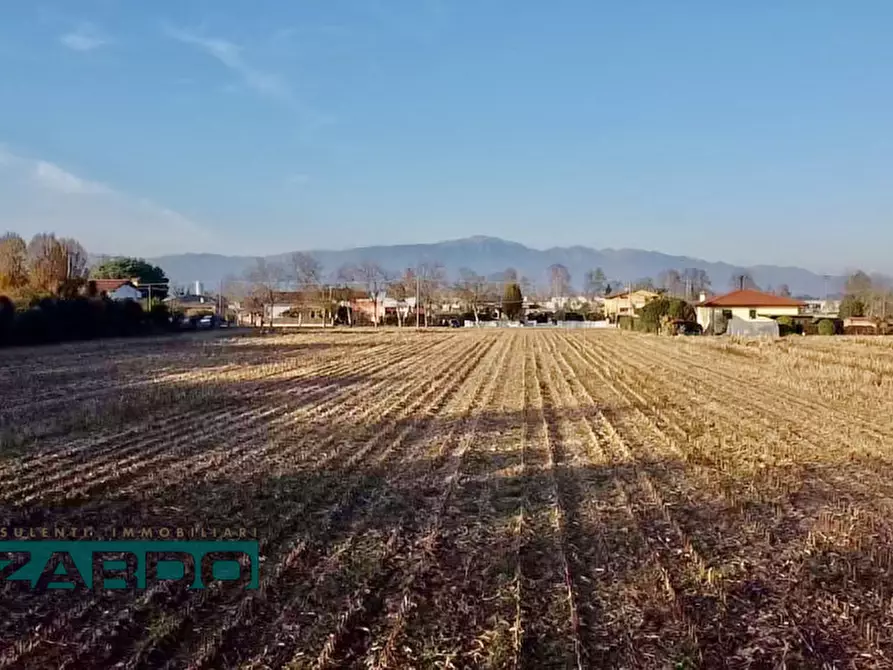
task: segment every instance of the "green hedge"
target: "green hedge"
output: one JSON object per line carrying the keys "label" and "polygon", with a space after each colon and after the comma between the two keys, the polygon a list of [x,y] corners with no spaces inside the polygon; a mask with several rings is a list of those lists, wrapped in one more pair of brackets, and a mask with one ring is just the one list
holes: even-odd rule
{"label": "green hedge", "polygon": [[0,346],[18,346],[100,338],[130,336],[174,329],[175,325],[166,306],[156,304],[147,315],[139,303],[131,301],[118,302],[103,298],[90,298],[82,297],[71,299],[43,298],[27,308],[19,311],[7,297],[0,297]]}
{"label": "green hedge", "polygon": [[819,335],[828,336],[835,335],[837,330],[833,321],[826,319],[822,319],[824,320],[819,321],[817,327]]}

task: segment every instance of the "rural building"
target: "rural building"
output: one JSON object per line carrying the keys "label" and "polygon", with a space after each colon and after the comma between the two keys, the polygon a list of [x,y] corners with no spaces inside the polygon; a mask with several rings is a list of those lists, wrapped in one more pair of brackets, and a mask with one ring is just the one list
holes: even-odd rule
{"label": "rural building", "polygon": [[843,330],[845,334],[862,335],[877,335],[887,331],[880,320],[869,317],[849,317],[842,321]]}
{"label": "rural building", "polygon": [[659,297],[659,293],[649,290],[641,289],[630,292],[628,291],[610,295],[604,298],[604,313],[606,318],[610,321],[616,321],[619,316],[635,316],[636,312],[641,309],[649,302]]}
{"label": "rural building", "polygon": [[[273,293],[272,304],[268,303],[262,305],[264,322],[276,325],[294,326],[317,325],[321,326],[326,324],[326,310],[335,307],[355,313],[360,309],[357,304],[368,299],[365,292],[343,288],[333,288],[322,292],[317,290],[299,291],[278,291]],[[239,323],[254,325],[260,318],[260,306],[264,301],[261,295],[256,299],[230,303],[230,307],[236,312]],[[252,311],[251,304],[257,305],[257,309]]]}
{"label": "rural building", "polygon": [[104,295],[110,299],[118,301],[129,300],[140,301],[143,297],[141,292],[130,279],[96,279],[91,281],[95,286],[96,290],[100,295]]}
{"label": "rural building", "polygon": [[697,319],[706,334],[712,332],[713,327],[720,318],[727,324],[733,319],[737,322],[767,323],[772,322],[777,318],[783,316],[795,317],[803,313],[807,303],[799,300],[753,290],[746,289],[708,298],[702,294],[702,299],[696,306]]}
{"label": "rural building", "polygon": [[180,296],[174,295],[166,297],[163,301],[171,310],[178,311],[182,311],[187,314],[198,313],[217,313],[220,306],[218,299],[212,296],[186,294]]}
{"label": "rural building", "polygon": [[809,299],[804,301],[806,306],[803,313],[808,314],[836,315],[839,312],[841,300],[817,300]]}
{"label": "rural building", "polygon": [[599,297],[589,298],[584,295],[579,295],[575,296],[562,296],[552,297],[540,303],[546,309],[554,312],[563,309],[567,311],[573,311],[580,310],[589,305],[594,305],[601,306],[605,299]]}

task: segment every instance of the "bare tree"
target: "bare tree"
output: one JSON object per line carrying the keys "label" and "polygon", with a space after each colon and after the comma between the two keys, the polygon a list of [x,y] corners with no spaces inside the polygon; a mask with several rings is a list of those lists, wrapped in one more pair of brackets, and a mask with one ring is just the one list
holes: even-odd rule
{"label": "bare tree", "polygon": [[514,267],[510,267],[505,269],[502,273],[501,280],[504,283],[515,283],[519,282],[519,273]]}
{"label": "bare tree", "polygon": [[888,280],[879,274],[869,275],[862,271],[856,271],[847,280],[845,286],[846,295],[852,296],[863,304],[867,316],[884,319],[893,311],[893,299]]}
{"label": "bare tree", "polygon": [[268,306],[269,310],[269,322],[272,327],[273,321],[273,307],[275,303],[276,293],[280,291],[284,282],[286,281],[287,273],[281,265],[269,262],[262,258],[256,258],[254,266],[247,271],[245,277],[249,285],[249,296],[261,309],[261,329],[263,326]]}
{"label": "bare tree", "polygon": [[681,274],[675,268],[661,272],[658,276],[658,286],[666,290],[669,295],[676,297],[686,297],[685,283]]}
{"label": "bare tree", "polygon": [[311,287],[316,287],[322,283],[322,266],[318,260],[309,254],[301,252],[295,252],[288,258],[288,267],[290,274],[290,279],[294,280],[299,288],[306,286]]}
{"label": "bare tree", "polygon": [[227,275],[221,282],[220,291],[224,303],[228,306],[234,303],[238,303],[240,311],[249,311],[246,301],[250,293],[247,281],[234,275]]}
{"label": "bare tree", "polygon": [[734,290],[760,290],[758,286],[750,273],[746,271],[742,271],[732,275],[730,279],[730,287]]}
{"label": "bare tree", "polygon": [[710,289],[711,281],[706,271],[702,269],[694,268],[686,268],[682,274],[682,279],[685,285],[685,299],[690,300],[696,299],[702,292],[706,292]]}
{"label": "bare tree", "polygon": [[587,272],[585,276],[584,291],[586,295],[590,300],[603,294],[606,282],[606,276],[601,267],[599,267]]}
{"label": "bare tree", "polygon": [[845,284],[845,292],[856,296],[861,299],[870,294],[873,289],[873,282],[870,276],[861,270],[858,270],[848,277]]}
{"label": "bare tree", "polygon": [[367,292],[373,303],[373,318],[375,327],[379,326],[380,314],[379,305],[382,292],[387,288],[392,276],[378,264],[370,261],[366,261],[355,265],[346,265],[339,269],[338,274],[340,279],[351,284],[361,285]]}
{"label": "bare tree", "polygon": [[492,287],[485,277],[476,273],[472,270],[467,268],[462,268],[459,272],[459,280],[455,286],[456,292],[460,298],[468,307],[473,312],[475,323],[479,323],[479,311],[481,304],[489,297],[492,292]]}
{"label": "bare tree", "polygon": [[420,294],[419,298],[424,308],[424,313],[425,327],[429,327],[429,315],[435,299],[438,297],[446,279],[446,272],[444,266],[438,262],[422,262],[415,269]]}
{"label": "bare tree", "polygon": [[304,298],[309,300],[314,307],[323,313],[323,326],[331,318],[334,323],[332,290],[323,285],[323,272],[321,263],[311,255],[303,252],[295,252],[289,256],[287,268],[289,275],[289,280],[294,283]]}
{"label": "bare tree", "polygon": [[81,244],[76,240],[72,238],[62,238],[58,241],[62,246],[67,256],[68,279],[82,279],[86,277],[88,273],[88,266],[89,258],[87,252]]}
{"label": "bare tree", "polygon": [[88,254],[82,245],[76,240],[72,238],[60,238],[59,242],[66,256],[66,275],[58,290],[59,294],[68,298],[73,298],[86,283],[88,272]]}
{"label": "bare tree", "polygon": [[0,238],[0,292],[13,292],[23,288],[28,285],[28,269],[27,246],[23,239],[16,233],[8,232]]}
{"label": "bare tree", "polygon": [[783,297],[791,297],[792,293],[788,285],[786,284],[781,284],[776,290],[776,294]]}
{"label": "bare tree", "polygon": [[68,257],[65,248],[53,233],[41,233],[35,235],[29,243],[27,249],[30,282],[33,287],[39,290],[56,294],[68,276]]}
{"label": "bare tree", "polygon": [[563,297],[568,295],[570,288],[571,275],[567,267],[561,264],[553,264],[548,269],[550,284],[551,297]]}
{"label": "bare tree", "polygon": [[408,310],[404,311],[404,306],[410,297],[415,296],[416,288],[416,279],[414,270],[408,267],[399,279],[394,280],[390,285],[388,290],[392,297],[398,301],[397,312],[398,326],[403,327],[405,318],[408,314]]}

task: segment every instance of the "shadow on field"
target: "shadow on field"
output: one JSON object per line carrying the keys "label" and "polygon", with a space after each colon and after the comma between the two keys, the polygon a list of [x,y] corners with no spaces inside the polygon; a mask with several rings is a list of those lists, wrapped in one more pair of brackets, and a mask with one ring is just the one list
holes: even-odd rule
{"label": "shadow on field", "polygon": [[[43,346],[26,355],[16,350],[0,359],[0,426],[50,417],[60,406],[67,412],[78,404],[118,397],[119,404],[123,396],[132,397],[157,391],[174,382],[159,380],[165,376],[209,372],[219,369],[248,369],[306,357],[309,365],[317,354],[330,353],[333,361],[340,355],[369,348],[360,338],[365,334],[340,331],[320,331],[321,335],[312,333],[256,335],[242,333],[236,336],[213,333],[184,333],[163,337],[92,341]],[[40,413],[31,411],[40,407]]]}
{"label": "shadow on field", "polygon": [[[892,574],[880,493],[860,485],[866,474],[893,482],[889,464],[867,460],[768,467],[745,480],[706,462],[651,458],[648,444],[631,444],[636,462],[611,462],[607,443],[586,444],[558,429],[592,419],[599,411],[615,420],[624,419],[625,407],[552,408],[546,413],[553,449],[532,437],[522,455],[519,427],[526,423],[535,431],[538,419],[522,412],[480,413],[473,440],[463,443],[467,417],[422,416],[357,424],[335,414],[323,421],[278,432],[267,418],[240,423],[231,417],[282,401],[291,409],[322,401],[313,391],[363,384],[361,374],[295,381],[280,389],[274,381],[251,384],[256,395],[236,395],[211,408],[229,410],[227,422],[198,414],[196,424],[174,424],[122,444],[122,460],[141,453],[148,459],[170,441],[177,442],[176,459],[159,461],[50,507],[6,507],[0,516],[3,526],[256,528],[265,557],[262,578],[293,547],[302,547],[294,565],[264,597],[256,628],[242,632],[226,658],[231,665],[260,651],[278,633],[267,626],[294,599],[312,604],[316,621],[337,620],[349,592],[364,593],[364,607],[343,653],[368,648],[386,620],[389,600],[399,593],[408,570],[424,559],[426,567],[415,580],[414,634],[437,644],[473,646],[473,638],[512,612],[497,596],[520,573],[523,582],[521,606],[530,630],[547,636],[568,628],[568,619],[546,626],[550,611],[536,609],[563,602],[563,551],[577,602],[582,653],[591,667],[662,667],[671,662],[706,667],[774,667],[782,660],[792,667],[841,666],[861,653],[876,654],[879,644],[863,633],[868,622],[877,631],[893,622],[882,597]],[[0,625],[0,645],[5,647],[62,611],[73,611],[82,596],[45,596],[6,590],[3,598],[9,614]],[[202,628],[214,628],[232,611],[232,601],[185,594],[153,603],[154,617],[181,616],[184,602],[193,603]],[[82,667],[103,667],[133,651],[147,633],[120,626],[125,638]],[[532,668],[552,653],[531,633],[523,640]],[[165,647],[167,655],[195,643],[198,633],[187,628]],[[102,596],[112,614],[134,604],[134,594]],[[318,645],[313,622],[307,620],[294,644]],[[391,558],[369,568],[370,555],[393,550]],[[51,644],[65,644],[66,630],[48,634]],[[154,474],[150,487],[134,489],[132,483]],[[365,594],[365,570],[379,571]],[[558,532],[554,510],[562,510],[565,532]],[[305,383],[309,391],[288,400]],[[868,521],[855,510],[875,512]],[[844,607],[859,617],[840,616]],[[517,530],[522,508],[526,524]]]}

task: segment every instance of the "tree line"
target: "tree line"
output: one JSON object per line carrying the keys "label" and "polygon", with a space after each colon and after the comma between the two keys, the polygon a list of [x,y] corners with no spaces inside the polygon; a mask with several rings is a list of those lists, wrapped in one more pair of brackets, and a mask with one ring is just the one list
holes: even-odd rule
{"label": "tree line", "polygon": [[[162,269],[140,259],[112,258],[90,268],[88,253],[76,239],[57,237],[52,233],[39,233],[27,242],[15,232],[8,232],[0,238],[0,345],[24,345],[103,337],[136,335],[173,328],[169,311],[160,301],[166,294],[165,286],[167,279]],[[157,284],[154,294],[158,301],[144,309],[138,301],[115,302],[100,294],[93,279],[136,279],[143,284]]]}
{"label": "tree line", "polygon": [[[401,272],[393,272],[372,261],[362,261],[342,266],[327,276],[318,260],[308,253],[296,252],[280,263],[259,257],[240,277],[229,277],[224,283],[226,297],[239,302],[245,312],[263,320],[268,317],[270,307],[281,293],[300,290],[302,306],[324,314],[326,323],[334,323],[340,306],[353,291],[358,291],[372,303],[376,324],[384,315],[380,304],[383,296],[411,302],[418,298],[420,324],[426,325],[435,305],[444,303],[461,306],[470,320],[478,321],[495,306],[510,319],[521,314],[523,297],[535,303],[547,298],[577,298],[569,269],[560,263],[546,267],[547,284],[543,289],[511,267],[488,276],[466,267],[460,269],[454,279],[449,279],[444,265],[436,261],[423,261]],[[599,299],[629,288],[659,290],[668,297],[696,302],[700,293],[710,289],[710,279],[705,271],[694,268],[667,271],[654,280],[647,278],[629,283],[609,278],[601,267],[596,267],[584,273],[581,297],[586,301],[577,308],[585,319],[600,317]],[[397,310],[395,325],[404,325],[405,318],[412,318],[413,313]],[[564,308],[558,308],[559,316],[563,316]]]}

